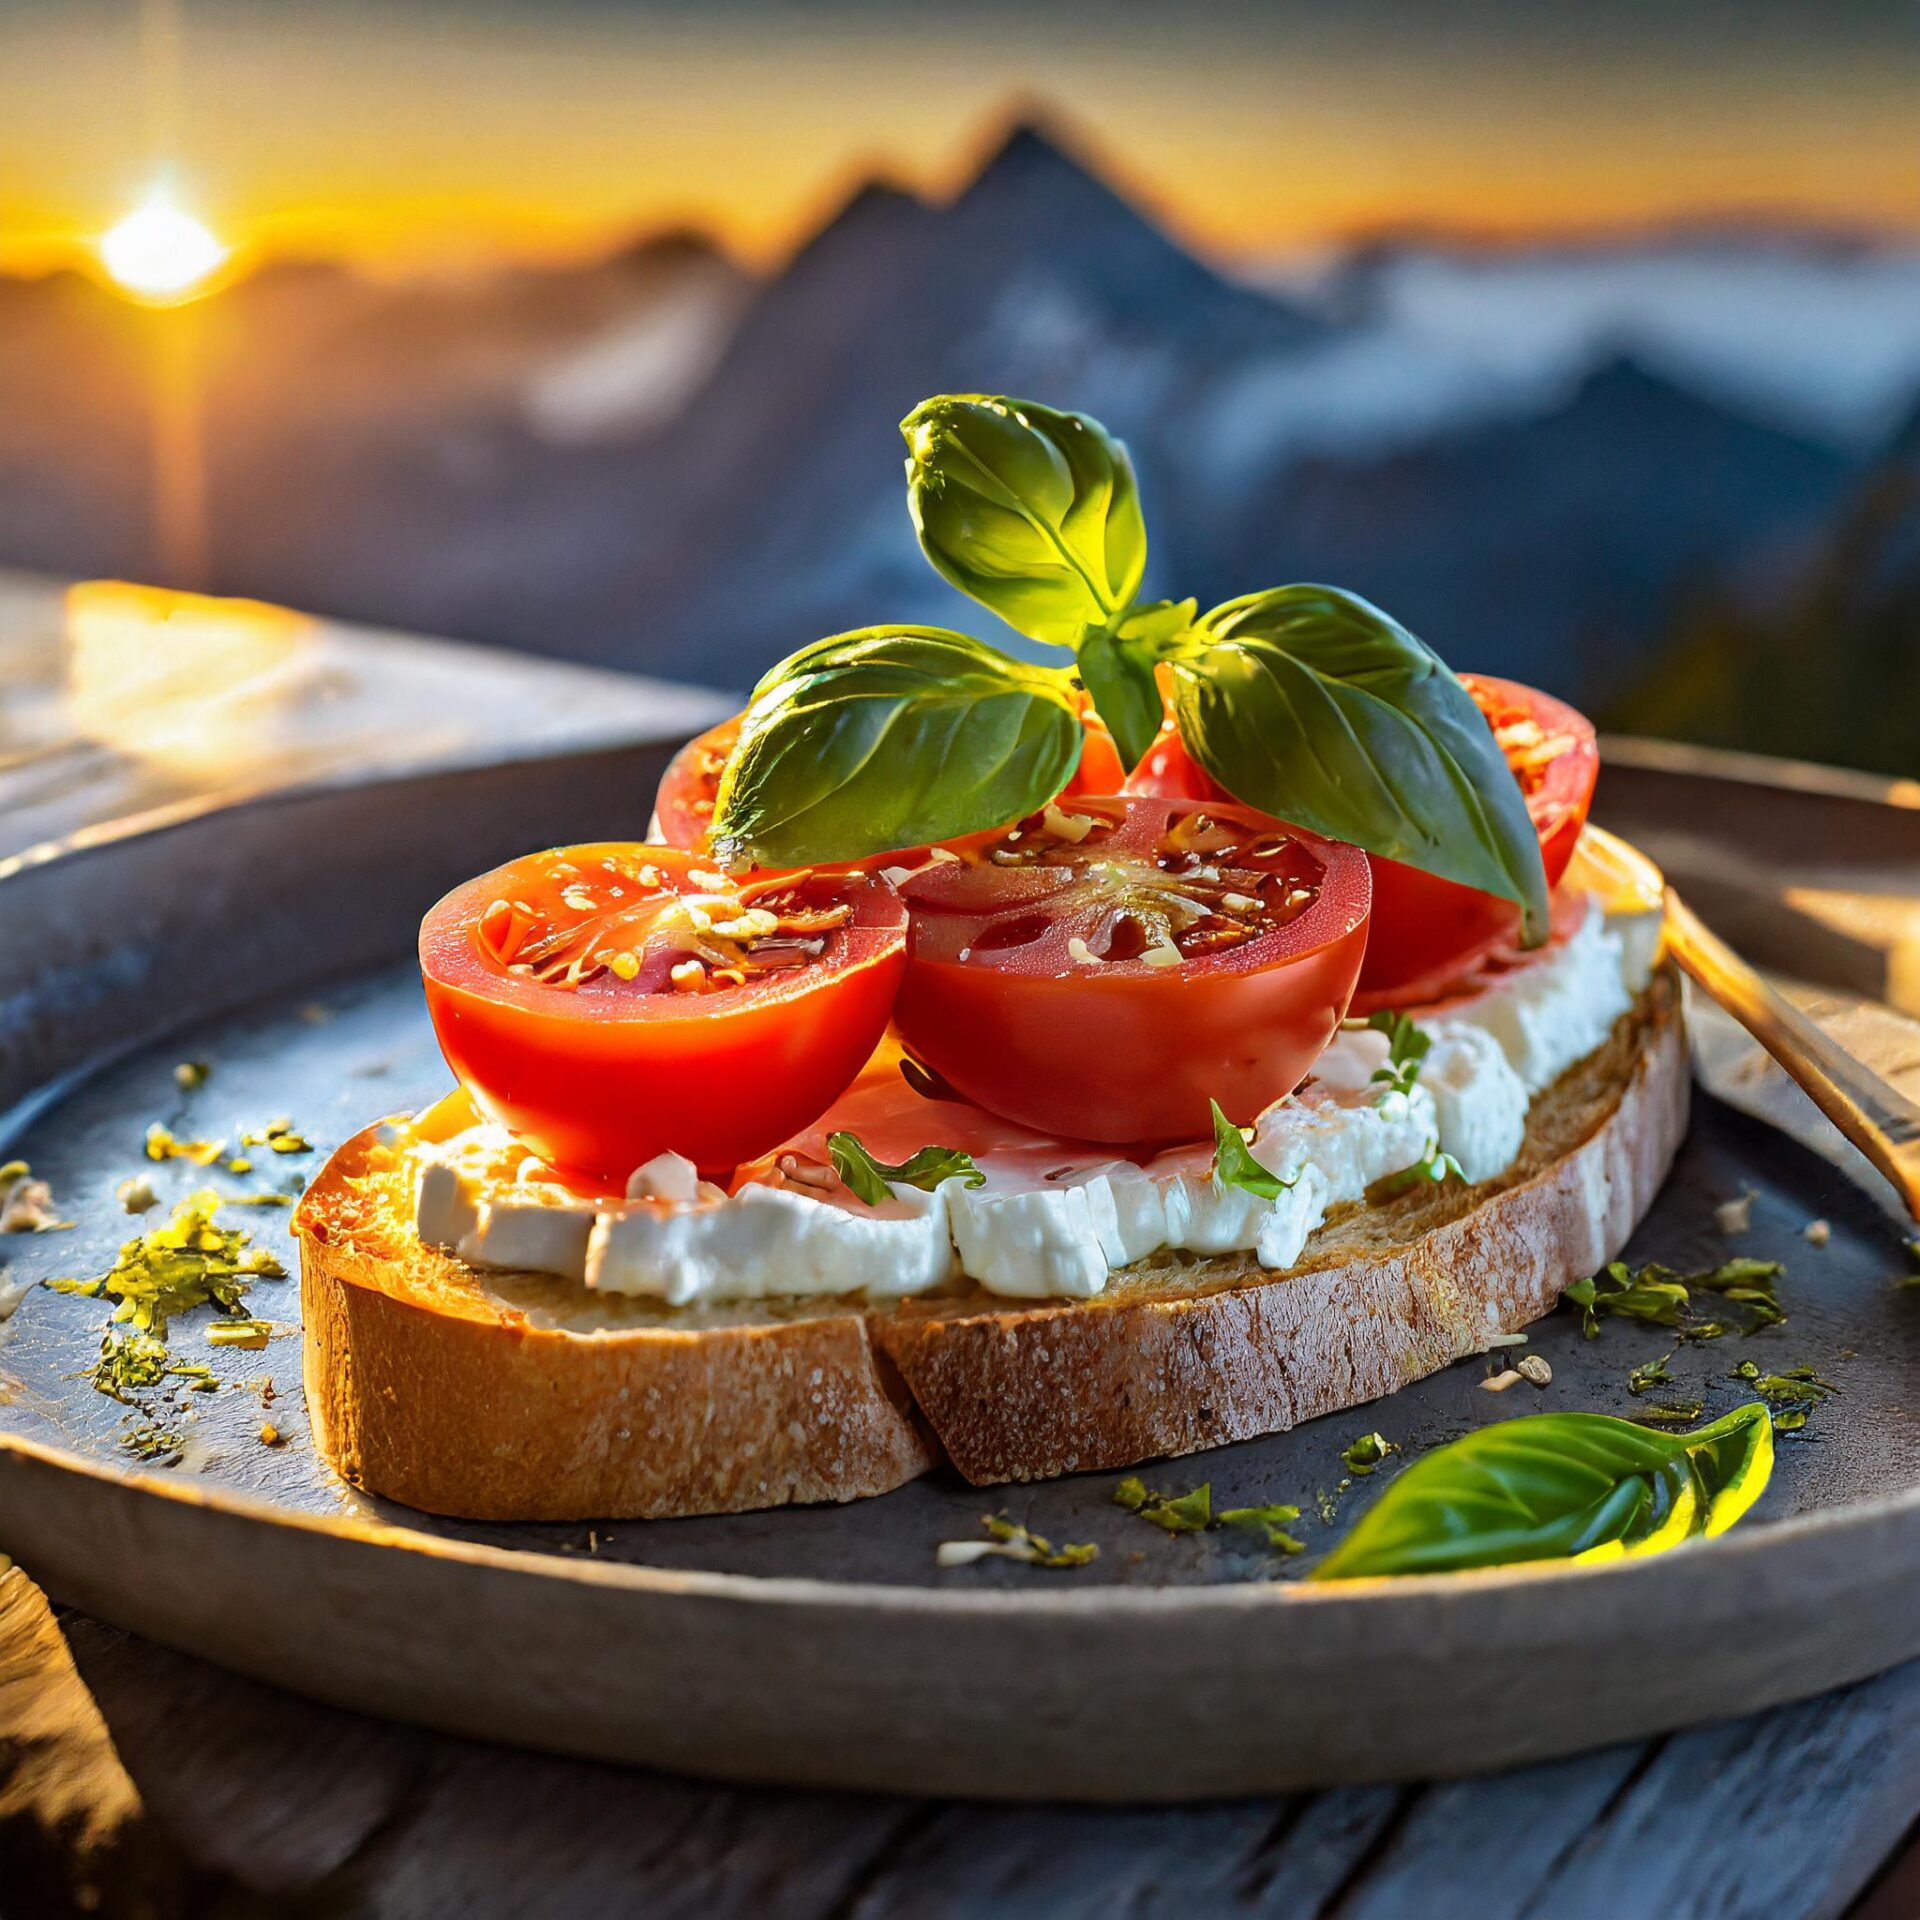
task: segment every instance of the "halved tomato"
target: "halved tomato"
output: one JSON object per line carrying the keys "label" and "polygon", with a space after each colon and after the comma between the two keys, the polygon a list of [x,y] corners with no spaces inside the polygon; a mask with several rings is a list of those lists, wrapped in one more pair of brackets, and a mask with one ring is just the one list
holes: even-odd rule
{"label": "halved tomato", "polygon": [[[649,838],[662,844],[698,851],[706,850],[722,772],[737,742],[744,714],[736,715],[690,740],[672,758],[659,785]],[[1080,762],[1064,790],[1066,795],[1118,793],[1125,773],[1113,737],[1084,692],[1076,697],[1085,734]],[[874,870],[924,858],[925,848],[875,854],[856,864]]]}
{"label": "halved tomato", "polygon": [[420,956],[430,1014],[444,1057],[480,1107],[549,1164],[616,1185],[655,1154],[675,1150],[715,1174],[772,1148],[819,1114],[854,1078],[882,1036],[905,964],[906,907],[890,884],[864,873],[796,871],[742,884],[706,869],[686,850],[605,842],[532,854],[463,884],[435,906],[421,927]]}
{"label": "halved tomato", "polygon": [[[1369,856],[1373,870],[1373,907],[1368,949],[1353,1007],[1357,1013],[1432,1002],[1491,953],[1518,939],[1519,909],[1505,900],[1378,856]],[[1598,756],[1593,725],[1572,707],[1523,684],[1465,672],[1458,677],[1487,718],[1520,785],[1540,841],[1549,887],[1556,885],[1573,853],[1597,780]],[[1151,748],[1124,784],[1126,792],[1201,800],[1226,799],[1224,791],[1190,755],[1170,711]]]}
{"label": "halved tomato", "polygon": [[[1510,902],[1386,859],[1374,858],[1374,909],[1369,948],[1354,1004],[1356,1013],[1424,1004],[1441,997],[1451,984],[1493,952],[1518,939],[1519,909]],[[1533,688],[1491,676],[1463,673],[1459,677],[1489,722],[1522,791],[1540,843],[1549,887],[1556,885],[1567,867],[1589,808],[1599,769],[1594,726],[1579,711]]]}
{"label": "halved tomato", "polygon": [[1118,795],[1054,806],[997,834],[980,836],[902,883],[911,914],[910,959],[894,1016],[903,1041],[961,1094],[999,1116],[1060,1137],[1135,1143],[1201,1139],[1210,1133],[1209,1099],[1245,1120],[1299,1084],[1336,1030],[1354,987],[1366,942],[1370,886],[1365,855],[1234,807]]}

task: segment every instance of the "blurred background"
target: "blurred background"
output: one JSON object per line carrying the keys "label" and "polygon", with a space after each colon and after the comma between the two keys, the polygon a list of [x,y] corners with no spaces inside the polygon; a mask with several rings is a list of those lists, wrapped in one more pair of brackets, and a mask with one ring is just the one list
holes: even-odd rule
{"label": "blurred background", "polygon": [[1000,390],[1092,411],[1130,441],[1153,538],[1147,592],[1211,599],[1296,578],[1347,584],[1399,616],[1455,663],[1548,685],[1612,725],[1901,773],[1920,768],[1920,18],[1910,0],[1606,0],[1571,9],[1522,0],[1293,0],[1293,4],[813,0],[0,0],[0,566],[156,581],[738,689],[808,638],[885,618],[987,628],[919,559],[904,506],[897,419],[930,391]]}

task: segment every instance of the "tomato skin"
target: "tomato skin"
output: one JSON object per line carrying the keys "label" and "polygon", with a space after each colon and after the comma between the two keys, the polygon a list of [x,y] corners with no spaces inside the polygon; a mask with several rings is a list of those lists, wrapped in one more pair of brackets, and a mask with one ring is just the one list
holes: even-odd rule
{"label": "tomato skin", "polygon": [[[535,896],[541,883],[528,876],[539,854],[481,875],[449,893],[422,922],[420,956],[429,1013],[446,1062],[482,1109],[549,1165],[619,1190],[632,1170],[665,1150],[682,1153],[708,1174],[721,1174],[780,1143],[819,1114],[854,1080],[883,1034],[905,965],[906,908],[890,885],[864,876],[844,876],[855,914],[819,962],[743,986],[699,994],[568,991],[508,973],[481,947],[478,924],[492,901]],[[615,854],[682,875],[696,856],[652,846],[612,843],[561,850],[580,868]]]}
{"label": "tomato skin", "polygon": [[1169,710],[1155,739],[1133,772],[1127,775],[1121,790],[1129,794],[1231,803],[1232,797],[1193,759]]}
{"label": "tomato skin", "polygon": [[1095,708],[1090,696],[1083,691],[1076,697],[1084,733],[1081,757],[1062,793],[1062,798],[1112,795],[1122,791],[1125,769],[1111,732]]}
{"label": "tomato skin", "polygon": [[657,793],[649,839],[664,845],[700,852],[706,846],[720,770],[737,741],[743,714],[731,717],[689,740],[675,754],[663,774]]}
{"label": "tomato skin", "polygon": [[[907,971],[895,1010],[896,1027],[909,1048],[969,1100],[999,1117],[1062,1138],[1138,1144],[1201,1140],[1211,1135],[1210,1099],[1236,1119],[1249,1119],[1299,1084],[1338,1028],[1356,982],[1366,944],[1371,881],[1359,850],[1287,830],[1324,867],[1319,899],[1299,919],[1235,948],[1162,969],[1131,962],[1037,972],[934,956],[946,947],[929,909],[914,900],[916,884],[938,884],[939,868],[904,885],[913,919]],[[1165,818],[1200,808],[1144,797],[1120,803]],[[1209,814],[1231,813],[1255,829],[1266,824],[1249,810],[1207,807]]]}
{"label": "tomato skin", "polygon": [[[1442,997],[1451,984],[1497,950],[1518,941],[1521,913],[1513,903],[1377,856],[1371,856],[1374,878],[1373,932],[1353,1008],[1358,1013],[1425,1004]],[[1598,772],[1598,752],[1592,723],[1570,706],[1521,683],[1468,673],[1458,677],[1496,728],[1508,720],[1532,721],[1544,734],[1568,739],[1567,747],[1541,768],[1517,771],[1540,842],[1548,886],[1555,886],[1566,869],[1587,814]]]}

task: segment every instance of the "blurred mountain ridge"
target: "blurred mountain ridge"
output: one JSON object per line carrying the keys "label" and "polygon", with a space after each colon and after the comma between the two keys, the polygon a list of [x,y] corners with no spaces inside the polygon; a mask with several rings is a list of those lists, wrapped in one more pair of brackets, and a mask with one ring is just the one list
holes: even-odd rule
{"label": "blurred mountain ridge", "polygon": [[[1017,644],[934,576],[917,553],[905,509],[897,422],[927,392],[1006,391],[1092,412],[1127,439],[1140,470],[1152,544],[1147,592],[1217,598],[1291,578],[1332,579],[1378,599],[1458,663],[1536,680],[1597,708],[1683,719],[1647,699],[1669,654],[1704,658],[1700,621],[1724,637],[1861,548],[1862,500],[1885,501],[1920,424],[1920,260],[1842,236],[1715,228],[1586,246],[1476,248],[1421,234],[1379,238],[1303,278],[1228,273],[1202,260],[1109,184],[1055,126],[1016,124],[957,194],[938,201],[877,178],[856,189],[780,269],[758,280],[701,234],[677,231],[576,266],[396,285],[317,263],[274,265],[182,314],[142,314],[77,276],[0,284],[0,560],[77,571],[155,572],[147,482],[153,348],[161,328],[186,320],[205,389],[210,585],[359,617],[746,687],[776,658],[824,632],[890,620],[948,624]],[[1912,570],[1885,560],[1882,598],[1854,609],[1874,636],[1901,629]]]}

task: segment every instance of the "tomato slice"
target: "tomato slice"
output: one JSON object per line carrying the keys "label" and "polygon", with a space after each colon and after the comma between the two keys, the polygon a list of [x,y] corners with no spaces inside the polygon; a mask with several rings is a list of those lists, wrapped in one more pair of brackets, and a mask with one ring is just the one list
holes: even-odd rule
{"label": "tomato slice", "polygon": [[[1510,902],[1389,860],[1374,858],[1373,930],[1354,1005],[1357,1012],[1424,1004],[1442,997],[1454,982],[1518,937],[1520,910]],[[1540,842],[1549,887],[1556,885],[1567,866],[1587,814],[1598,773],[1598,753],[1593,724],[1573,708],[1533,688],[1490,676],[1462,673],[1461,680],[1487,718],[1521,788]]]}
{"label": "tomato slice", "polygon": [[1116,795],[1054,806],[997,834],[979,836],[902,883],[912,918],[908,967],[894,1015],[903,1041],[958,1092],[993,1114],[1062,1138],[1144,1143],[1199,1139],[1210,1134],[1209,1098],[1244,1120],[1300,1084],[1345,1014],[1365,947],[1371,884],[1359,850],[1279,826],[1244,808]]}
{"label": "tomato slice", "polygon": [[905,964],[906,908],[890,884],[860,872],[799,870],[742,884],[703,868],[697,854],[649,845],[606,842],[534,853],[463,884],[435,906],[421,927],[420,956],[429,1012],[446,1061],[482,1109],[548,1164],[620,1186],[635,1167],[670,1149],[717,1174],[770,1149],[818,1115],[851,1083],[882,1036]]}
{"label": "tomato slice", "polygon": [[[1353,1008],[1357,1013],[1428,1003],[1518,937],[1519,911],[1512,903],[1384,858],[1369,856],[1373,870],[1373,903],[1369,946]],[[1540,841],[1549,887],[1556,885],[1571,858],[1589,807],[1599,768],[1594,728],[1577,710],[1529,686],[1491,676],[1464,673],[1458,676],[1487,718],[1520,785]],[[1128,793],[1203,800],[1225,799],[1224,791],[1192,758],[1169,711],[1153,744],[1124,784]]]}
{"label": "tomato slice", "polygon": [[689,740],[671,759],[659,784],[649,839],[662,844],[699,852],[706,848],[721,775],[736,743],[744,715],[735,715]]}

